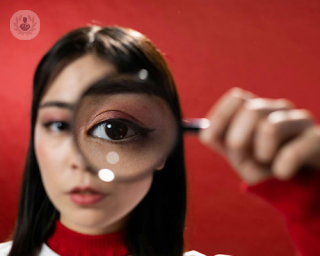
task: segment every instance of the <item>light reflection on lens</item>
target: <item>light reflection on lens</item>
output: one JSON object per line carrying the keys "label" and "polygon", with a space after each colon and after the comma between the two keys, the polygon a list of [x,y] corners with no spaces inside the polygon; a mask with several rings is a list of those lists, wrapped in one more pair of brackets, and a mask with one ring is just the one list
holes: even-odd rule
{"label": "light reflection on lens", "polygon": [[140,70],[138,75],[141,80],[146,80],[148,76],[148,71],[144,69],[142,69]]}
{"label": "light reflection on lens", "polygon": [[115,164],[119,162],[119,154],[115,152],[111,151],[113,152],[109,152],[107,155],[107,159],[108,163],[113,164]]}
{"label": "light reflection on lens", "polygon": [[115,176],[113,172],[111,170],[107,169],[101,169],[98,173],[98,177],[103,181],[107,182],[111,182],[114,178]]}

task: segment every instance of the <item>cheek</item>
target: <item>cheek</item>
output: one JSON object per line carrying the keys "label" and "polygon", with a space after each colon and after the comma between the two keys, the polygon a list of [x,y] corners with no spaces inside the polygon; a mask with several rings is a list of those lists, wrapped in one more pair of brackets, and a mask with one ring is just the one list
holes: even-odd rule
{"label": "cheek", "polygon": [[[38,132],[35,131],[35,144],[34,142],[35,148],[35,152],[36,156],[39,166],[43,165],[44,164],[49,160],[48,158],[50,155],[49,149],[44,140],[41,139],[41,137]],[[40,169],[41,171],[41,168]]]}
{"label": "cheek", "polygon": [[57,156],[53,151],[52,153],[53,150],[48,142],[44,133],[42,132],[40,128],[36,128],[35,131],[35,139],[34,143],[35,147],[35,152],[37,160],[41,173],[42,174],[47,171],[49,166],[51,165],[52,159],[53,157],[57,157]]}
{"label": "cheek", "polygon": [[36,158],[39,166],[40,172],[44,186],[49,196],[55,194],[56,186],[60,179],[63,175],[64,158],[66,158],[66,152],[63,145],[59,146],[55,145],[50,137],[46,135],[44,131],[41,130],[41,128],[36,128],[35,131],[35,142],[34,140]]}
{"label": "cheek", "polygon": [[[68,152],[68,144],[69,140],[65,136],[57,137],[53,135],[47,134],[38,124],[35,129],[35,137],[34,141],[36,157],[38,162],[39,166],[48,166],[52,169],[58,169],[56,167],[65,162],[66,157]],[[46,168],[42,170],[40,171],[45,171],[48,169]]]}

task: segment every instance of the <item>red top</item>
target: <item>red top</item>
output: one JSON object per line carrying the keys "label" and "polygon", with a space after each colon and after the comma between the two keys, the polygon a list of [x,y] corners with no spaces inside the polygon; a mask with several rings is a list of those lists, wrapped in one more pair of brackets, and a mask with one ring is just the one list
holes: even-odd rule
{"label": "red top", "polygon": [[67,256],[102,256],[100,255],[109,256],[128,256],[128,251],[125,245],[124,240],[125,231],[120,231],[118,232],[100,235],[89,235],[81,234],[71,230],[66,227],[58,220],[56,222],[55,231],[52,236],[48,239],[47,243],[50,248],[56,253],[60,255]]}
{"label": "red top", "polygon": [[281,181],[274,179],[268,180],[253,186],[244,185],[243,188],[247,191],[258,195],[274,206],[277,210],[283,214],[286,220],[289,232],[298,251],[297,255],[304,256],[311,256],[320,255],[320,171],[304,170],[300,171],[298,175],[289,181]]}

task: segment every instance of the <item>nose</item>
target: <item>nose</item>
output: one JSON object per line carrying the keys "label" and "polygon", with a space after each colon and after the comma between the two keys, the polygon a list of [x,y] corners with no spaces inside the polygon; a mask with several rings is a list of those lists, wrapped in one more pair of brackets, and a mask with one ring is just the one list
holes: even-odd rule
{"label": "nose", "polygon": [[71,161],[71,168],[74,169],[86,169],[86,165],[82,155],[78,152],[76,152],[72,155],[74,155]]}
{"label": "nose", "polygon": [[73,143],[72,148],[70,154],[70,168],[73,170],[82,170],[87,171],[93,173],[94,173],[93,171],[88,165],[85,160],[83,156],[76,146]]}

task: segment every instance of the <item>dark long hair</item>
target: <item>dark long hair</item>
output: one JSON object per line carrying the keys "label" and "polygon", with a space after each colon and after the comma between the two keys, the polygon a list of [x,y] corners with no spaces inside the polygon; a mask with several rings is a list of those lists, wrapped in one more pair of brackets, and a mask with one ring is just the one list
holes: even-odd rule
{"label": "dark long hair", "polygon": [[[147,69],[150,76],[164,92],[164,98],[168,103],[178,123],[180,123],[181,117],[180,105],[173,78],[164,59],[158,49],[156,49],[149,39],[134,30],[120,27],[104,27],[90,26],[76,29],[65,35],[57,41],[41,60],[36,70],[34,78],[31,124],[31,132],[27,158],[22,184],[17,220],[13,236],[13,243],[9,256],[25,255],[38,255],[42,245],[49,238],[54,231],[54,224],[59,214],[50,201],[43,186],[34,148],[34,129],[40,100],[48,87],[63,68],[74,60],[88,53],[92,53],[116,66],[118,72],[135,72],[141,69]],[[168,158],[164,168],[160,171],[154,173],[152,185],[148,193],[132,212],[127,228],[126,243],[130,253],[139,256],[181,256],[184,251],[183,235],[184,231],[186,210],[186,180],[182,132],[180,126],[179,128],[176,148]]]}

